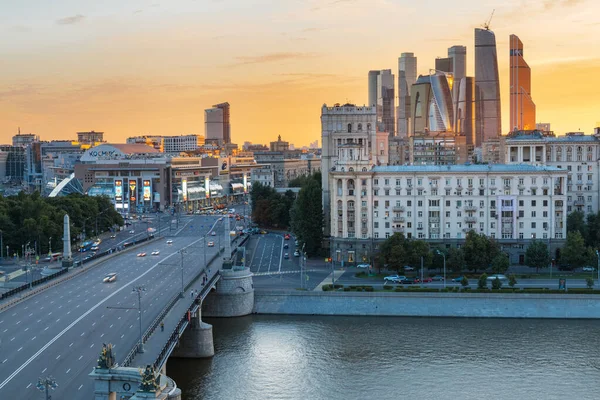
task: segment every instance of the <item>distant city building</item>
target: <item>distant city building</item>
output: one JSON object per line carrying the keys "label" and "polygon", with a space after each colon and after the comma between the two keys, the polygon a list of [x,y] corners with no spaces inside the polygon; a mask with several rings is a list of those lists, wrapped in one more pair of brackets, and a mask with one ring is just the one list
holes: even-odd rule
{"label": "distant city building", "polygon": [[455,88],[458,87],[458,100],[456,104],[455,123],[455,132],[459,135],[465,137],[465,142],[469,149],[469,155],[473,150],[476,142],[475,137],[475,81],[473,77],[464,77],[458,82],[454,82]]}
{"label": "distant city building", "polygon": [[535,131],[536,130],[546,133],[552,133],[551,127],[551,123],[536,123]]}
{"label": "distant city building", "polygon": [[[452,65],[452,80],[453,82],[451,86],[453,102],[453,109],[456,117],[454,122],[456,123],[458,118],[457,109],[460,98],[459,90],[462,79],[466,78],[466,60],[467,50],[466,46],[456,45],[448,48],[448,57],[451,61]],[[456,126],[454,131],[457,131]]]}
{"label": "distant city building", "polygon": [[475,132],[476,146],[479,147],[483,142],[500,137],[502,133],[501,124],[501,112],[500,91],[496,44],[495,35],[490,29],[475,28],[475,91],[476,127]]}
{"label": "distant city building", "polygon": [[410,163],[414,165],[448,165],[463,164],[470,161],[468,149],[465,138],[466,137],[457,135],[451,132],[431,132],[427,134],[411,136],[409,139]]}
{"label": "distant city building", "polygon": [[24,147],[34,142],[39,141],[39,136],[34,134],[28,133],[30,134],[20,134],[20,129],[18,134],[13,136],[12,140],[13,146],[20,146]]}
{"label": "distant city building", "polygon": [[282,152],[290,150],[290,146],[289,142],[281,140],[281,135],[280,134],[277,141],[271,142],[270,143],[270,151],[275,152]]}
{"label": "distant city building", "polygon": [[156,135],[146,135],[142,136],[130,137],[126,139],[126,144],[144,144],[149,146],[161,152],[165,151],[164,150],[164,137]]}
{"label": "distant city building", "polygon": [[321,170],[321,162],[320,158],[313,154],[304,154],[299,151],[269,151],[267,152],[254,152],[254,158],[258,165],[270,165],[273,176],[273,187],[277,188],[288,187],[289,181],[302,176],[306,176]]}
{"label": "distant city building", "polygon": [[85,144],[94,146],[98,143],[100,143],[104,142],[104,137],[103,139],[104,132],[99,132],[91,131],[89,132],[77,132],[77,141],[81,144]]}
{"label": "distant city building", "polygon": [[19,184],[23,182],[25,171],[25,147],[21,145],[14,146],[10,145],[0,145],[0,151],[6,153],[6,164],[5,175],[1,178],[6,182],[14,184]]}
{"label": "distant city building", "polygon": [[251,179],[252,184],[259,183],[265,186],[275,187],[275,179],[273,166],[270,164],[266,164],[258,167],[252,170]]}
{"label": "distant city building", "polygon": [[182,152],[195,151],[200,147],[204,145],[204,139],[202,136],[194,134],[188,134],[190,135],[170,136],[163,136],[163,151],[166,153],[178,153]]}
{"label": "distant city building", "polygon": [[318,149],[319,147],[318,143],[320,142],[318,140],[314,140],[316,141],[310,143],[309,145],[309,149]]}
{"label": "distant city building", "polygon": [[[394,76],[390,69],[378,71],[370,71],[368,76],[369,90],[369,102],[375,101],[377,112],[377,129],[382,132],[387,132],[390,137],[395,136],[395,101]],[[371,98],[376,94],[376,99]]]}
{"label": "distant city building", "polygon": [[205,110],[205,134],[206,142],[214,143],[220,145],[231,143],[230,104],[226,102],[215,105],[211,108]]}
{"label": "distant city building", "polygon": [[428,76],[420,75],[416,83],[412,85],[411,94],[412,111],[411,116],[411,130],[413,137],[431,132],[453,132],[454,122],[454,115],[452,101],[452,94],[447,75],[442,72],[436,72]]}
{"label": "distant city building", "polygon": [[513,34],[510,38],[510,130],[531,130],[535,128],[536,120],[536,108],[531,96],[531,70],[524,58],[523,53],[523,44],[519,38]]}
{"label": "distant city building", "polygon": [[[377,112],[375,106],[366,106],[358,107],[352,104],[336,105],[329,107],[325,104],[321,108],[322,151],[321,160],[324,219],[324,231],[326,235],[331,231],[332,217],[330,203],[332,192],[337,189],[330,187],[330,181],[328,175],[330,171],[354,172],[370,170],[376,163],[378,153],[377,147],[372,145],[377,142]],[[340,156],[349,161],[342,164],[338,163]]]}
{"label": "distant city building", "polygon": [[410,142],[409,138],[398,136],[389,139],[389,160],[388,165],[408,165],[410,162]]}
{"label": "distant city building", "polygon": [[400,58],[398,60],[398,97],[397,122],[397,136],[402,137],[406,137],[411,133],[409,130],[411,110],[411,88],[417,79],[417,59],[413,53],[407,53],[402,53]]}

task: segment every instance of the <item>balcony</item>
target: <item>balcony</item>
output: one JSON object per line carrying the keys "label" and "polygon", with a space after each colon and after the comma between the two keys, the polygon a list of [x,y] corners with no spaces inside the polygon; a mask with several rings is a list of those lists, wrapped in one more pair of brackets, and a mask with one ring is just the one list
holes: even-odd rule
{"label": "balcony", "polygon": [[438,223],[440,222],[440,218],[438,217],[430,217],[428,220],[429,223]]}
{"label": "balcony", "polygon": [[403,217],[395,217],[391,220],[395,223],[401,223],[405,222],[405,218]]}
{"label": "balcony", "polygon": [[352,213],[355,209],[355,207],[353,206],[348,206],[347,211],[352,211]]}
{"label": "balcony", "polygon": [[593,181],[592,180],[588,180],[587,183],[587,185],[593,185]]}
{"label": "balcony", "polygon": [[461,230],[464,232],[468,232],[472,230],[474,230],[474,228],[473,228],[466,227]]}
{"label": "balcony", "polygon": [[369,221],[368,220],[367,218],[361,218],[361,222],[365,223]]}
{"label": "balcony", "polygon": [[403,233],[405,231],[404,227],[398,226],[394,226],[393,228],[392,226],[392,231],[395,233]]}
{"label": "balcony", "polygon": [[368,228],[361,228],[361,233],[365,233],[364,234],[368,233]]}
{"label": "balcony", "polygon": [[347,191],[348,195],[347,193],[348,196],[353,196],[355,195],[355,191],[351,189]]}
{"label": "balcony", "polygon": [[469,212],[473,212],[478,210],[478,207],[473,205],[467,205],[463,207],[464,211]]}
{"label": "balcony", "polygon": [[574,203],[575,206],[583,206],[585,205],[585,201],[583,200],[575,200]]}
{"label": "balcony", "polygon": [[502,223],[511,223],[513,222],[513,218],[511,217],[502,217],[501,219]]}
{"label": "balcony", "polygon": [[465,222],[469,223],[473,223],[477,222],[477,217],[473,216],[465,216],[464,219]]}
{"label": "balcony", "polygon": [[403,212],[405,211],[405,207],[401,206],[394,206],[393,208],[392,206],[392,211],[395,212]]}

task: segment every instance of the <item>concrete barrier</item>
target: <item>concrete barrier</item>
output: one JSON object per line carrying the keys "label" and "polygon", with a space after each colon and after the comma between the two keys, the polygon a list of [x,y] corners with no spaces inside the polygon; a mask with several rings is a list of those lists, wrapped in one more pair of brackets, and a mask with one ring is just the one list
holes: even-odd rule
{"label": "concrete barrier", "polygon": [[584,294],[501,294],[472,293],[468,294],[454,293],[390,293],[374,292],[370,293],[336,292],[268,291],[254,291],[255,304],[253,312],[257,314],[345,315],[350,316],[409,316],[432,317],[471,317],[522,318],[600,319],[600,295]]}

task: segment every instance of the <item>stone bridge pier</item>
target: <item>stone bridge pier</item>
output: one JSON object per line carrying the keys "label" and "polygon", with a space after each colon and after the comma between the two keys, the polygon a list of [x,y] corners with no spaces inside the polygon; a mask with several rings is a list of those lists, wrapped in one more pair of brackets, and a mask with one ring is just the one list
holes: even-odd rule
{"label": "stone bridge pier", "polygon": [[212,329],[212,325],[205,323],[201,320],[201,307],[199,307],[197,311],[190,317],[190,323],[182,335],[177,346],[172,352],[171,357],[182,358],[208,358],[214,356],[214,350]]}
{"label": "stone bridge pier", "polygon": [[245,267],[232,267],[234,268],[220,270],[221,278],[217,283],[215,291],[210,294],[203,303],[202,308],[203,315],[206,317],[236,317],[248,315],[252,313],[254,306],[254,292],[252,274],[249,268]]}

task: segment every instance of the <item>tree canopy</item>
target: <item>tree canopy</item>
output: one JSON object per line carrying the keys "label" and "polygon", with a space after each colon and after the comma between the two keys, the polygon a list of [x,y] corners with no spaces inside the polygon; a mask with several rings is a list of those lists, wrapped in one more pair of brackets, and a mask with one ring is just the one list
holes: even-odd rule
{"label": "tree canopy", "polygon": [[421,257],[423,257],[423,263],[424,267],[429,267],[433,257],[427,242],[420,240],[406,239],[402,233],[396,233],[387,239],[380,245],[379,262],[387,266],[388,269],[399,271],[407,265],[417,268],[421,266]]}
{"label": "tree canopy", "polygon": [[479,269],[485,269],[491,266],[492,261],[500,252],[500,248],[498,244],[494,239],[490,238],[483,234],[478,234],[472,230],[468,232],[463,248],[465,264],[469,270],[475,272]]}
{"label": "tree canopy", "polygon": [[305,252],[310,256],[317,255],[322,245],[323,235],[323,214],[322,199],[321,182],[314,179],[309,179],[304,183],[299,192],[296,201],[294,202],[290,213],[292,230],[297,237],[300,244],[305,246]]}
{"label": "tree canopy", "polygon": [[536,268],[536,272],[538,272],[540,268],[547,268],[551,260],[547,246],[544,242],[534,239],[527,248],[525,256],[525,263],[530,267]]}
{"label": "tree canopy", "polygon": [[250,194],[252,209],[252,220],[260,226],[276,228],[287,229],[290,225],[290,210],[295,199],[295,194],[291,191],[287,191],[283,194],[278,193],[273,187],[263,185],[256,181],[252,186]]}
{"label": "tree canopy", "polygon": [[567,234],[566,243],[561,252],[561,262],[567,264],[572,268],[576,268],[591,265],[596,265],[596,256],[594,251],[591,247],[587,247],[581,234],[577,231],[572,231]]}

